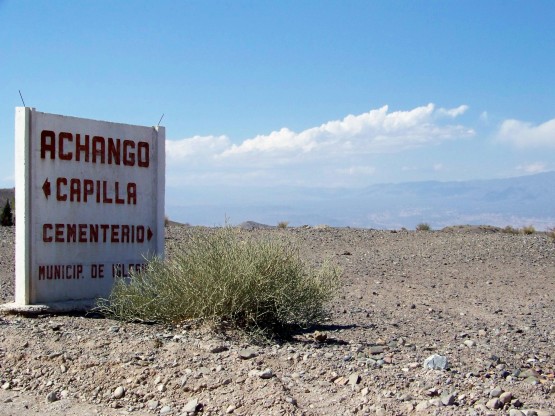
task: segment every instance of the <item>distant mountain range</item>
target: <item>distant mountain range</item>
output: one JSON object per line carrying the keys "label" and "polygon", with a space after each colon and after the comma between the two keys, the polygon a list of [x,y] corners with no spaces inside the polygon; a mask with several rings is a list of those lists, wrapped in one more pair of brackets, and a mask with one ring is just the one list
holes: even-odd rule
{"label": "distant mountain range", "polygon": [[[249,221],[273,225],[281,221],[288,221],[291,226],[324,224],[340,227],[354,227],[384,229],[415,228],[418,223],[426,222],[435,230],[446,226],[467,224],[520,227],[530,225],[541,231],[555,226],[555,171],[539,174],[503,179],[445,182],[432,181],[391,184],[379,184],[357,189],[342,189],[291,187],[275,187],[259,188],[235,186],[231,187],[200,187],[188,188],[186,192],[170,188],[166,190],[166,211],[171,220],[194,225],[222,225],[227,220],[233,224]],[[14,189],[0,189],[0,208],[4,206],[6,198],[14,199]]]}
{"label": "distant mountain range", "polygon": [[426,222],[436,229],[447,226],[467,224],[522,227],[531,224],[539,230],[555,227],[555,171],[532,175],[503,179],[444,182],[433,181],[390,184],[379,184],[357,189],[297,188],[282,187],[260,188],[227,187],[223,189],[197,187],[189,189],[185,194],[167,189],[167,212],[171,219],[192,224],[221,225],[227,216],[233,225],[248,220],[274,225],[281,221],[289,221],[290,225],[319,224],[384,229],[414,228],[419,223]]}

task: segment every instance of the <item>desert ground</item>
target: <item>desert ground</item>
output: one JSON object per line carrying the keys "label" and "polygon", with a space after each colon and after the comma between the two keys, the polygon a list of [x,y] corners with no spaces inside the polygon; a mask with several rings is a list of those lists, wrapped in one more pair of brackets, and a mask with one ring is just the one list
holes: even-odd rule
{"label": "desert ground", "polygon": [[[487,227],[456,227],[439,231],[386,231],[322,227],[243,230],[247,233],[285,233],[299,244],[304,260],[313,265],[329,258],[343,269],[341,289],[331,305],[331,319],[320,326],[297,332],[292,338],[258,345],[240,333],[187,324],[172,326],[125,323],[90,314],[24,316],[4,313],[0,315],[0,415],[227,415],[545,415],[555,414],[555,240],[544,234],[518,235],[502,233]],[[14,301],[14,227],[0,227],[0,303]],[[175,254],[188,228],[174,224],[166,229],[167,256]],[[425,364],[427,357],[438,355],[432,363]]]}

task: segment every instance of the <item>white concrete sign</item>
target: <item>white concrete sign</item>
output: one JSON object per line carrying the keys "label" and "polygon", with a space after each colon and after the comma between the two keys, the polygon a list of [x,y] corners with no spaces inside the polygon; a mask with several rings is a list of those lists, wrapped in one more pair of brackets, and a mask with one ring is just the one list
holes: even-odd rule
{"label": "white concrete sign", "polygon": [[27,107],[17,107],[16,112],[16,181],[16,305],[44,304],[108,296],[116,278],[144,267],[146,259],[164,254],[165,130],[161,127],[144,127],[43,113]]}

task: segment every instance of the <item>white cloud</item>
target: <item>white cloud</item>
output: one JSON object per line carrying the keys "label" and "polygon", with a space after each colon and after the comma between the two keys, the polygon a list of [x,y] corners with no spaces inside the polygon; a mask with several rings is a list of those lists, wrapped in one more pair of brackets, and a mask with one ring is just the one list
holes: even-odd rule
{"label": "white cloud", "polygon": [[372,175],[376,172],[376,168],[372,166],[352,166],[350,167],[337,169],[337,173],[344,175],[355,176],[367,176]]}
{"label": "white cloud", "polygon": [[317,126],[296,132],[286,127],[268,134],[262,134],[234,144],[228,136],[197,136],[180,140],[168,140],[166,144],[167,160],[171,170],[167,173],[175,178],[185,174],[191,177],[198,175],[214,184],[218,176],[221,183],[230,182],[233,175],[238,175],[247,180],[255,181],[254,175],[249,178],[248,172],[258,171],[257,177],[261,178],[261,172],[267,172],[266,178],[291,182],[320,182],[326,186],[339,180],[352,181],[374,174],[375,170],[368,161],[379,154],[403,152],[410,149],[434,145],[447,141],[471,137],[476,133],[470,128],[452,121],[469,109],[464,105],[451,109],[436,108],[433,103],[406,111],[389,111],[388,105],[357,115],[348,115],[342,119],[329,121]]}
{"label": "white cloud", "polygon": [[189,138],[175,141],[167,140],[166,143],[166,155],[168,163],[188,159],[195,159],[199,157],[212,157],[226,150],[231,145],[229,138],[224,135],[220,136],[196,136]]}
{"label": "white cloud", "polygon": [[518,147],[555,147],[555,119],[549,120],[542,124],[537,125],[513,119],[503,121],[499,129],[497,135],[498,140],[510,143]]}
{"label": "white cloud", "polygon": [[545,172],[549,170],[546,164],[542,162],[536,162],[528,164],[522,165],[517,166],[517,170],[530,174],[540,173]]}
{"label": "white cloud", "polygon": [[451,109],[438,109],[438,113],[454,118],[459,116],[465,113],[469,108],[467,105],[462,105],[458,107]]}
{"label": "white cloud", "polygon": [[388,112],[388,105],[359,115],[349,115],[341,120],[330,121],[318,126],[297,133],[285,127],[266,135],[260,135],[237,144],[232,144],[227,136],[197,136],[176,141],[168,141],[168,158],[172,160],[184,159],[200,155],[210,155],[221,158],[225,158],[248,154],[260,154],[283,155],[317,153],[321,152],[346,153],[358,153],[362,152],[370,154],[401,151],[411,148],[434,144],[447,140],[474,135],[474,131],[464,126],[440,123],[442,118],[454,118],[465,112],[468,107],[463,105],[453,109],[435,109],[434,103],[407,111]]}
{"label": "white cloud", "polygon": [[442,171],[444,169],[444,165],[441,163],[437,163],[433,165],[433,170],[437,172],[438,171]]}

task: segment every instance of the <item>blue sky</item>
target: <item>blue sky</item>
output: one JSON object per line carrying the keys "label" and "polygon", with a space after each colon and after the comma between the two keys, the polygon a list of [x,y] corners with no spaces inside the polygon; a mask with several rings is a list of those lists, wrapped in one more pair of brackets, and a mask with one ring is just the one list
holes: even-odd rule
{"label": "blue sky", "polygon": [[510,177],[555,169],[555,5],[554,1],[286,1],[38,1],[0,0],[0,187],[14,186],[14,108],[21,105],[20,89],[27,105],[45,112],[144,125],[156,125],[162,114],[167,138],[167,202],[195,187],[206,187],[212,191],[232,186],[245,189],[262,186],[361,187],[375,183],[423,180],[460,180]]}

